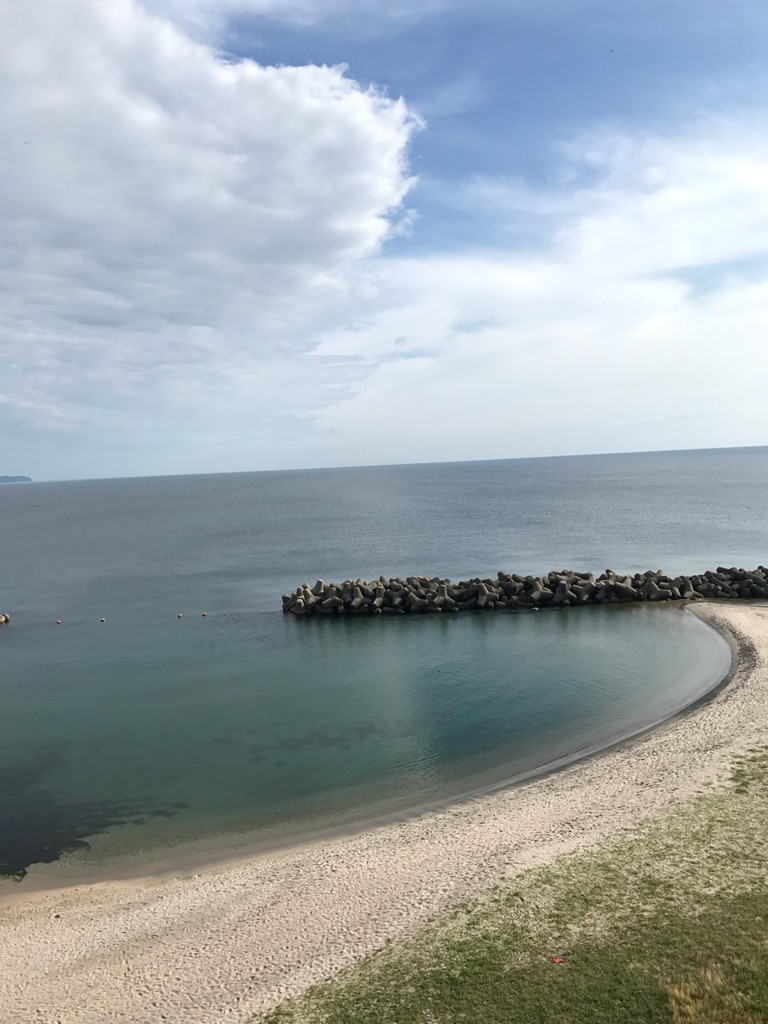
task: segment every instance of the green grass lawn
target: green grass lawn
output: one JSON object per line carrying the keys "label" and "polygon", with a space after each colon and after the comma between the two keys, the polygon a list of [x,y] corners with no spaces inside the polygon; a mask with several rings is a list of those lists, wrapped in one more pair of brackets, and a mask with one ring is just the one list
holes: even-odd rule
{"label": "green grass lawn", "polygon": [[567,855],[494,888],[485,898],[459,906],[405,943],[392,944],[298,1000],[285,1003],[265,1018],[271,1024],[310,1022],[337,1024],[644,1024],[754,1024],[768,1021],[768,749],[755,749],[735,763],[731,775],[723,784],[643,828],[584,853]]}

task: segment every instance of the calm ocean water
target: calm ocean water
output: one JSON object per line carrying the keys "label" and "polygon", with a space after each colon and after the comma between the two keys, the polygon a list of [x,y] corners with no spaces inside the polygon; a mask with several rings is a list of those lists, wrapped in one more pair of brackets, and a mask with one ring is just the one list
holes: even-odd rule
{"label": "calm ocean water", "polygon": [[768,562],[768,448],[374,468],[11,485],[0,488],[3,534],[0,603],[14,618],[0,633],[2,660],[0,736],[0,869],[10,874],[52,859],[52,868],[31,867],[33,876],[67,878],[130,870],[185,851],[273,845],[417,808],[538,771],[656,723],[700,697],[724,674],[729,658],[723,641],[689,614],[650,607],[589,608],[535,615],[497,615],[307,622],[280,614],[280,594],[303,581],[432,572],[456,579],[504,570],[537,573],[552,568],[695,571],[723,564],[751,566]]}

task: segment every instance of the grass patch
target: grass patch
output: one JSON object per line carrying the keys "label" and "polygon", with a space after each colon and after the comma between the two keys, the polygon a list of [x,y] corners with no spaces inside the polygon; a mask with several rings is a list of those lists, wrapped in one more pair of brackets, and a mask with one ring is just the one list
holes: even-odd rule
{"label": "grass patch", "polygon": [[722,786],[624,838],[584,853],[567,855],[494,888],[483,899],[462,904],[408,942],[391,944],[330,982],[315,987],[301,999],[286,1002],[264,1019],[270,1024],[584,1024],[753,1024],[768,1020],[768,748],[756,747],[734,762],[729,778]]}
{"label": "grass patch", "polygon": [[759,784],[764,785],[768,780],[768,747],[762,745],[761,747],[751,748],[743,755],[735,759],[731,774],[731,779],[737,793],[746,793],[752,785]]}

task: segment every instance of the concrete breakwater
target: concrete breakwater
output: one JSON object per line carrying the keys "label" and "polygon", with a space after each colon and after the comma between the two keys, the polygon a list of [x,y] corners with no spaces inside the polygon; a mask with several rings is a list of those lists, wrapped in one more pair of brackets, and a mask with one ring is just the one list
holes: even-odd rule
{"label": "concrete breakwater", "polygon": [[436,577],[408,576],[367,581],[360,579],[330,585],[319,579],[312,588],[305,583],[282,597],[283,612],[299,616],[312,615],[447,613],[500,610],[523,611],[551,607],[648,601],[768,598],[768,569],[760,565],[756,570],[719,567],[715,570],[692,575],[671,577],[658,570],[630,575],[607,570],[599,575],[564,570],[540,576],[528,576],[499,572],[496,578],[476,578],[456,583]]}

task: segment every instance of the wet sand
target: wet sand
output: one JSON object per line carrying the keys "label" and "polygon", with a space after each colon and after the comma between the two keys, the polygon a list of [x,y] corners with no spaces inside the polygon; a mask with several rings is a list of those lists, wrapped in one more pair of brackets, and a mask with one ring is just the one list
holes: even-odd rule
{"label": "wet sand", "polygon": [[402,939],[452,904],[526,868],[629,828],[715,780],[734,753],[768,740],[768,606],[702,605],[696,610],[729,636],[738,652],[733,677],[709,701],[635,741],[521,787],[497,792],[425,816],[278,854],[221,865],[180,877],[109,882],[60,890],[13,894],[0,908],[0,1015],[8,1024],[101,1024],[105,1021],[212,1024],[224,1021],[243,1022],[368,954],[390,939]]}

